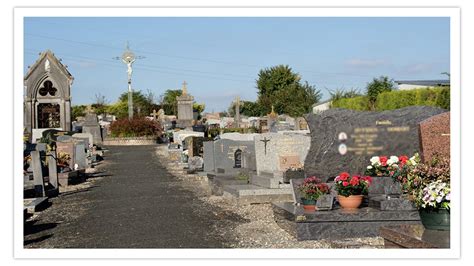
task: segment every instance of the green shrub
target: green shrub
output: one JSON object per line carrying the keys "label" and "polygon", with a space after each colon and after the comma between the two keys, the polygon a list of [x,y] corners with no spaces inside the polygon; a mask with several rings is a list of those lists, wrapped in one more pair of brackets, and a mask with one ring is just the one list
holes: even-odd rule
{"label": "green shrub", "polygon": [[[448,90],[449,95],[449,88],[424,88],[426,89],[404,90],[400,91],[384,92],[377,97],[376,106],[376,111],[391,110],[401,108],[409,106],[437,106],[443,108],[448,109],[444,103],[442,92]],[[440,104],[444,104],[443,106]]]}
{"label": "green shrub", "polygon": [[136,117],[130,120],[127,118],[120,119],[113,122],[110,126],[111,133],[112,137],[130,137],[151,136],[157,136],[161,134],[161,128],[160,124],[156,121],[148,119],[144,117]]}
{"label": "green shrub", "polygon": [[[435,88],[427,88],[411,90],[402,90],[382,92],[377,97],[375,104],[375,110],[378,111],[398,109],[409,106],[434,106],[449,110],[450,108],[450,87],[437,87]],[[331,108],[342,108],[362,111],[366,111],[370,110],[369,100],[367,96],[357,96],[359,97],[337,99],[331,103]]]}
{"label": "green shrub", "polygon": [[366,96],[357,96],[359,97],[349,98],[341,98],[332,102],[331,104],[331,108],[343,108],[361,111],[364,111],[369,110],[369,98]]}

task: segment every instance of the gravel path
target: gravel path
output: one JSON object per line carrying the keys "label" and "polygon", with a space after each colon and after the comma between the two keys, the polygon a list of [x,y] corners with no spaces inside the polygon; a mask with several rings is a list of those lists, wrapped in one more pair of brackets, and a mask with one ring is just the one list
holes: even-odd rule
{"label": "gravel path", "polygon": [[178,164],[167,161],[165,145],[147,146],[109,147],[110,151],[98,169],[102,173],[82,184],[70,187],[69,191],[51,200],[52,206],[29,219],[25,226],[24,244],[26,248],[380,248],[384,241],[380,238],[349,239],[338,241],[298,241],[276,224],[270,204],[242,205],[231,199],[218,196],[212,196],[205,177],[186,174]]}

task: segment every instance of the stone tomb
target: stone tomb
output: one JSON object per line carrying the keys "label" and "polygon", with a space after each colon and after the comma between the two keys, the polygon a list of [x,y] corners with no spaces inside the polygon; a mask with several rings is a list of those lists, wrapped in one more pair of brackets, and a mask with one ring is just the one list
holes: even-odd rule
{"label": "stone tomb", "polygon": [[253,141],[236,141],[224,139],[213,141],[214,159],[214,172],[219,173],[235,173],[239,172],[242,168],[242,153],[247,152],[254,153],[255,146]]}
{"label": "stone tomb", "polygon": [[[24,78],[25,95],[24,100],[24,127],[27,134],[32,134],[34,129],[45,129],[52,128],[67,131],[71,131],[71,86],[73,82],[73,77],[66,67],[60,62],[62,61],[55,57],[52,51],[48,50],[41,53],[37,61],[29,68]],[[35,142],[34,136],[31,142]]]}
{"label": "stone tomb", "polygon": [[363,174],[372,156],[385,155],[406,155],[410,156],[419,151],[419,144],[418,123],[430,117],[443,113],[444,109],[426,106],[413,106],[400,109],[380,112],[361,112],[344,109],[330,109],[317,114],[310,114],[306,117],[311,131],[311,148],[305,161],[305,171],[307,175],[314,175],[324,180],[333,178],[343,171],[353,174]]}
{"label": "stone tomb", "polygon": [[450,112],[447,112],[431,117],[421,122],[419,125],[421,160],[428,162],[432,160],[435,155],[444,157],[445,158],[450,158]]}

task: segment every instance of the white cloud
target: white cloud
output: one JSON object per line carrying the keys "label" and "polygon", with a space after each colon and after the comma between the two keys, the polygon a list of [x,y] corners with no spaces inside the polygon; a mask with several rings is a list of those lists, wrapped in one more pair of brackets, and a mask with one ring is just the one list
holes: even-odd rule
{"label": "white cloud", "polygon": [[346,65],[352,67],[357,67],[372,68],[382,66],[387,64],[387,62],[383,60],[377,59],[372,60],[370,59],[359,59],[355,58],[357,59],[351,59],[345,62]]}

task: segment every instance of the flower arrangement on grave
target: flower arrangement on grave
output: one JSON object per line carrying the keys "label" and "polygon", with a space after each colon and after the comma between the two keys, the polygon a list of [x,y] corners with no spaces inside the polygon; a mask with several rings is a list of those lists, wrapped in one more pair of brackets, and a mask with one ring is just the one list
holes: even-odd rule
{"label": "flower arrangement on grave", "polygon": [[57,155],[57,162],[59,169],[60,172],[63,172],[71,170],[69,163],[69,162],[71,159],[71,157],[69,153],[63,152],[59,152]]}
{"label": "flower arrangement on grave", "polygon": [[402,160],[404,160],[406,156],[393,156],[393,155],[389,157],[387,156],[375,156],[370,159],[370,164],[366,168],[365,174],[369,176],[389,176],[390,171],[392,166],[397,164]]}
{"label": "flower arrangement on grave", "polygon": [[354,209],[359,207],[362,202],[363,196],[368,194],[368,188],[371,184],[372,180],[370,176],[363,176],[355,175],[351,176],[348,172],[344,172],[335,178],[335,188],[338,193],[338,201],[342,208],[350,209]]}
{"label": "flower arrangement on grave", "polygon": [[302,194],[302,197],[307,200],[316,200],[321,196],[327,194],[329,194],[329,188],[327,184],[326,183],[322,183],[321,179],[318,178],[314,176],[312,176],[304,179],[303,183],[298,187]]}
{"label": "flower arrangement on grave", "polygon": [[304,179],[303,183],[297,187],[303,195],[301,199],[303,204],[304,209],[311,210],[315,210],[316,200],[323,195],[330,193],[329,187],[326,183],[322,183],[320,179],[314,176],[312,176]]}
{"label": "flower arrangement on grave", "polygon": [[389,172],[389,176],[391,177],[394,182],[396,182],[400,183],[402,187],[402,191],[407,194],[408,188],[408,175],[410,171],[420,163],[420,158],[418,153],[417,153],[409,159],[407,156],[400,156],[398,162],[393,164],[388,168]]}
{"label": "flower arrangement on grave", "polygon": [[450,159],[436,156],[429,162],[419,163],[407,171],[406,180],[403,187],[408,191],[410,200],[414,203],[419,210],[422,223],[428,229],[449,230],[450,218],[450,210],[451,206],[450,201],[451,196],[450,179]]}

